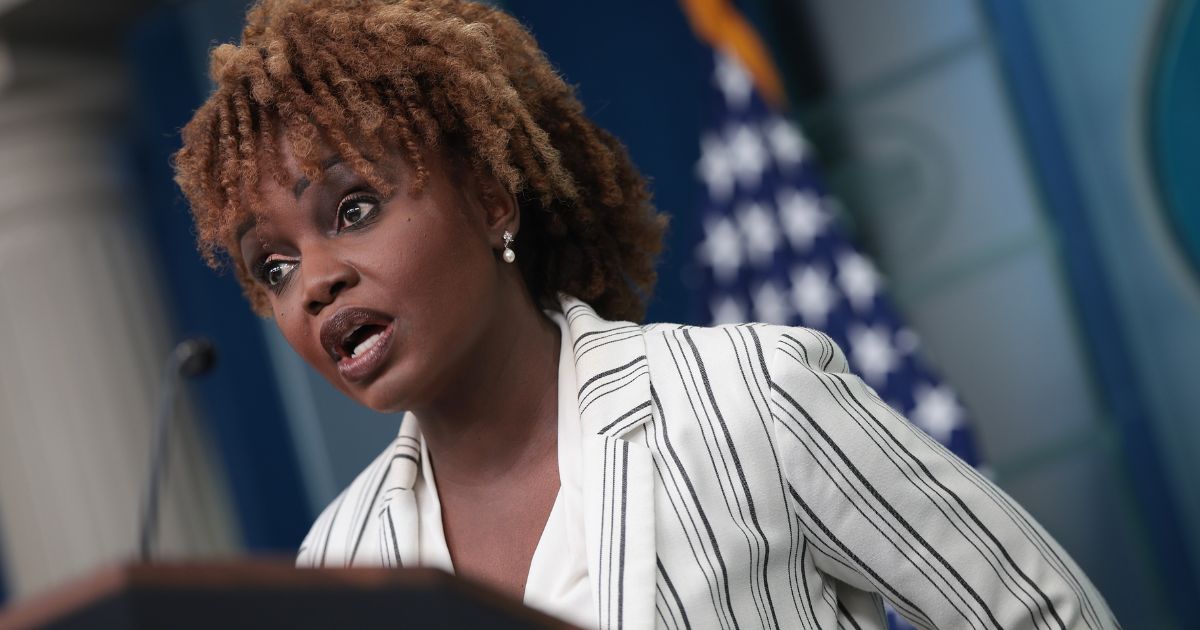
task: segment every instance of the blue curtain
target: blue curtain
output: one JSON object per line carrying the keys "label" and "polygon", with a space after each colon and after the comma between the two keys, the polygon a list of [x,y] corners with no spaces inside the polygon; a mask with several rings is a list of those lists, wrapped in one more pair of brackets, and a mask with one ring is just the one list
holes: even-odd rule
{"label": "blue curtain", "polygon": [[656,206],[673,216],[664,253],[658,267],[659,279],[647,316],[647,321],[697,322],[704,308],[696,302],[699,280],[693,277],[691,259],[699,234],[699,223],[691,216],[696,205],[694,167],[699,156],[699,139],[705,110],[696,104],[704,99],[710,52],[696,40],[676,2],[644,2],[637,0],[614,0],[602,3],[546,2],[539,0],[506,0],[497,3],[531,29],[545,53],[569,83],[575,86],[590,118],[625,142],[636,165],[650,180]]}

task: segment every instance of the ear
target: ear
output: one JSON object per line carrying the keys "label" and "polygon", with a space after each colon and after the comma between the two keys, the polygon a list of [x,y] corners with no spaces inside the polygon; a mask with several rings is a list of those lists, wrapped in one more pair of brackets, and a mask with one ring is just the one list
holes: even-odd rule
{"label": "ear", "polygon": [[484,213],[485,228],[490,242],[493,248],[501,250],[504,246],[503,233],[510,232],[514,237],[519,233],[520,225],[520,211],[515,195],[511,193],[494,176],[490,176],[477,183],[478,199]]}

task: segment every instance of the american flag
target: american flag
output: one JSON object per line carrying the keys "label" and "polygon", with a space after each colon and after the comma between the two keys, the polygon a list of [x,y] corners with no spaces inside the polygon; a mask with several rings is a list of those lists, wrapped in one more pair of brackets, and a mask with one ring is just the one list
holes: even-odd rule
{"label": "american flag", "polygon": [[[954,392],[920,360],[917,335],[904,324],[887,297],[877,268],[839,229],[834,200],[825,192],[808,143],[794,124],[770,108],[757,91],[749,73],[730,56],[714,53],[709,123],[700,140],[701,154],[695,173],[703,187],[701,209],[704,237],[696,251],[696,263],[702,270],[710,324],[758,321],[816,328],[831,336],[846,352],[852,369],[878,392],[883,400],[972,466],[980,464],[964,411]],[[893,630],[912,628],[888,606],[888,619]]]}
{"label": "american flag", "polygon": [[771,109],[759,94],[749,73],[734,58],[715,52],[711,85],[711,113],[700,141],[701,155],[695,172],[703,190],[700,212],[704,236],[695,253],[702,273],[710,323],[754,321],[813,327],[827,333],[846,351],[851,367],[890,405],[973,466],[979,462],[965,414],[954,392],[921,361],[917,335],[905,325],[885,293],[878,269],[839,229],[834,200],[825,192],[808,143],[794,124]]}

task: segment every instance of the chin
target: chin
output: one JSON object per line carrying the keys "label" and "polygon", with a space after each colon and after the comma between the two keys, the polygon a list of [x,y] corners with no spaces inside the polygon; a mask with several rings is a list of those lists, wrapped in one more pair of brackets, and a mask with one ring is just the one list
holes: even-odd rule
{"label": "chin", "polygon": [[366,389],[348,393],[350,397],[362,405],[376,412],[383,413],[393,413],[405,410],[402,400],[404,397],[395,395],[395,391],[390,388],[382,387],[383,383],[373,382]]}
{"label": "chin", "polygon": [[364,388],[354,392],[348,392],[356,401],[374,411],[381,413],[396,413],[409,410],[413,403],[412,393],[417,386],[410,380],[393,373],[384,373],[372,381]]}

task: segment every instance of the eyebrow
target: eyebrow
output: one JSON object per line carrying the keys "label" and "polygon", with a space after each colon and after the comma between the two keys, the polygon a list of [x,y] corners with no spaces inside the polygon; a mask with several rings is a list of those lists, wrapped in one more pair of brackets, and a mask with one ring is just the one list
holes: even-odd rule
{"label": "eyebrow", "polygon": [[[238,227],[235,233],[235,239],[239,241],[252,229],[257,225],[257,219],[252,215],[244,220]],[[294,196],[298,199],[311,183],[306,177],[301,176],[294,185],[293,190]],[[335,155],[327,159],[322,163],[321,167],[322,173],[339,164],[344,160],[339,156]]]}
{"label": "eyebrow", "polygon": [[[311,183],[308,178],[301,176],[294,185],[293,190],[294,197],[298,199]],[[322,172],[326,171],[336,165],[342,162],[341,156],[336,155],[329,158],[322,163],[321,168]]]}

